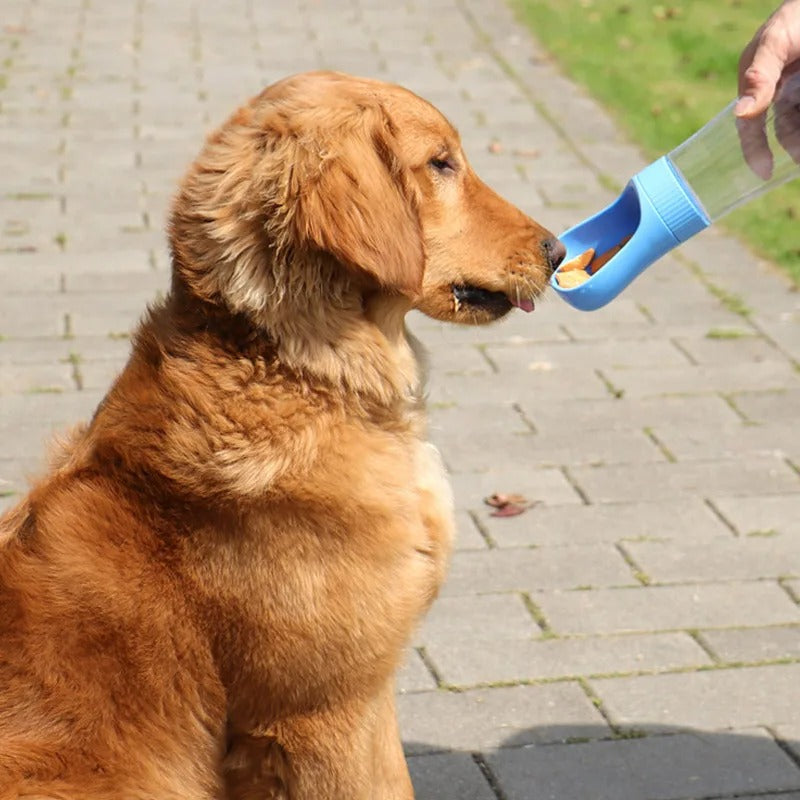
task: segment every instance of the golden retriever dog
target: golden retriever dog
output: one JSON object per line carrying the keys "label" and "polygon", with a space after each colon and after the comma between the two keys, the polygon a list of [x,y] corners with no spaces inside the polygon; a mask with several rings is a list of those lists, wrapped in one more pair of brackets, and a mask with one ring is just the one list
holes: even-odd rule
{"label": "golden retriever dog", "polygon": [[172,208],[169,232],[173,266],[171,291],[149,311],[134,335],[131,358],[88,424],[74,433],[27,496],[0,520],[0,797],[75,800],[194,800],[221,798],[316,800],[396,800],[413,797],[395,718],[392,679],[410,635],[443,581],[453,533],[451,495],[439,455],[426,441],[422,366],[403,319],[413,307],[443,321],[491,323],[516,305],[529,310],[564,251],[552,235],[481,183],[466,161],[457,133],[434,107],[401,87],[333,73],[310,73],[286,79],[264,90],[213,133],[183,179]]}

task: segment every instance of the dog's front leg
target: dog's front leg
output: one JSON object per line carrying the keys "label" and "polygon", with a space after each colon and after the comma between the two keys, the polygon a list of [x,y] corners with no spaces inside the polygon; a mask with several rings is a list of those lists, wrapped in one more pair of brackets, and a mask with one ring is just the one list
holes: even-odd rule
{"label": "dog's front leg", "polygon": [[383,694],[378,702],[359,701],[303,716],[291,717],[262,730],[231,737],[224,767],[228,800],[412,800],[413,796],[404,763],[392,707],[388,713]]}
{"label": "dog's front leg", "polygon": [[241,734],[235,735],[230,738],[223,766],[226,796],[226,800],[289,800],[288,787],[288,768],[283,750],[273,737],[266,733]]}
{"label": "dog's front leg", "polygon": [[375,705],[375,726],[373,740],[373,759],[372,800],[413,800],[414,794],[400,737],[396,716],[394,689],[394,681],[390,680],[377,698]]}
{"label": "dog's front leg", "polygon": [[432,443],[420,442],[417,449],[415,462],[416,470],[416,487],[418,495],[419,509],[424,531],[425,543],[420,549],[434,562],[434,584],[430,589],[429,602],[432,602],[445,578],[448,561],[455,535],[454,508],[453,494],[444,464],[438,450]]}

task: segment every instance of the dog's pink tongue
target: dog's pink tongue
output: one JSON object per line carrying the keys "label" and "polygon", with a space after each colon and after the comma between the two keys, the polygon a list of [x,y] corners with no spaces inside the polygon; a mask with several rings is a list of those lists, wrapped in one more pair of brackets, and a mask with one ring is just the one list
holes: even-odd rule
{"label": "dog's pink tongue", "polygon": [[535,308],[533,300],[529,299],[521,299],[517,302],[512,301],[513,304],[522,310],[528,313],[533,312]]}

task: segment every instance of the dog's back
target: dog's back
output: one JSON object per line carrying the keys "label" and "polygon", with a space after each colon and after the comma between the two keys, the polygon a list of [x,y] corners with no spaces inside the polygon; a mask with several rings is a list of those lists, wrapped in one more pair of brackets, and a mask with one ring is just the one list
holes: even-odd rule
{"label": "dog's back", "polygon": [[114,478],[112,465],[106,470],[86,456],[87,441],[80,437],[52,474],[38,484],[26,499],[0,519],[0,798],[20,794],[80,797],[147,797],[206,797],[215,794],[218,777],[207,765],[220,762],[222,691],[214,676],[206,643],[196,633],[166,561],[159,556],[155,532],[147,526],[151,513]]}

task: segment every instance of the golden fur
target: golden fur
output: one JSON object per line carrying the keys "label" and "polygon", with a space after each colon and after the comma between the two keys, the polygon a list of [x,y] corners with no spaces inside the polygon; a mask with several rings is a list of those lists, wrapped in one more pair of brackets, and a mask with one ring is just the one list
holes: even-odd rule
{"label": "golden fur", "polygon": [[420,361],[403,319],[412,306],[443,320],[486,323],[539,293],[561,253],[549,234],[478,181],[464,158],[456,132],[432,106],[399,87],[331,73],[310,73],[270,86],[213,133],[185,177],[172,209],[173,284],[168,297],[151,309],[135,334],[131,358],[88,425],[75,431],[41,481],[0,520],[0,798],[136,799],[255,798],[262,800],[396,800],[413,797],[394,716],[393,675],[409,635],[442,583],[453,532],[451,497],[438,452],[426,442]]}

